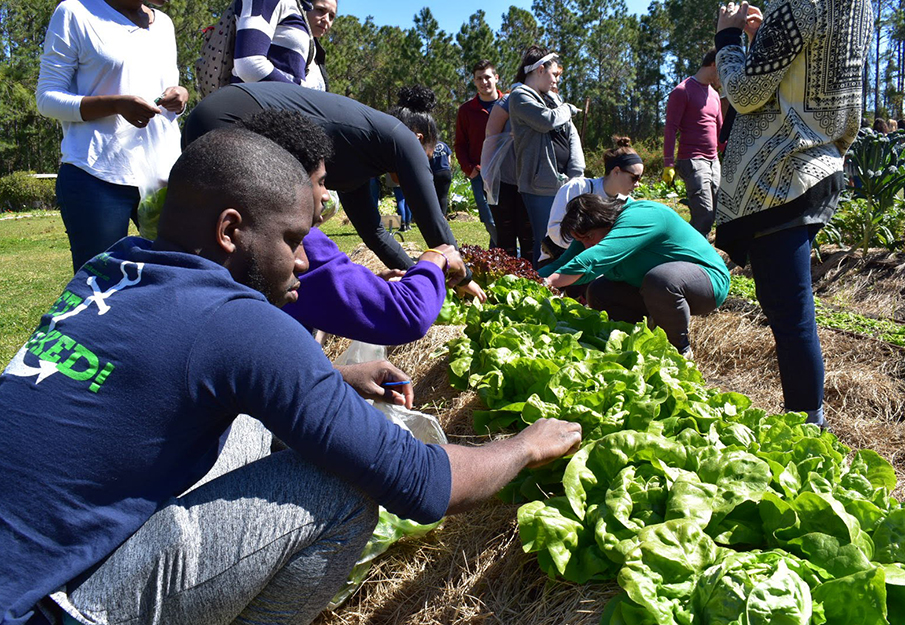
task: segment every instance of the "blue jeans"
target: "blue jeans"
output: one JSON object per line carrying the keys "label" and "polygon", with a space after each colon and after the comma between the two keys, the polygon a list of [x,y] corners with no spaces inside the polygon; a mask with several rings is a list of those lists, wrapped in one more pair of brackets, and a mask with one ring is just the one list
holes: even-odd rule
{"label": "blue jeans", "polygon": [[410,226],[412,219],[411,211],[407,206],[403,192],[400,187],[393,187],[393,190],[397,207],[397,213],[401,216],[402,225],[406,227]]}
{"label": "blue jeans", "polygon": [[60,166],[56,183],[56,196],[70,244],[74,272],[78,271],[83,264],[127,235],[130,219],[137,224],[137,208],[140,201],[139,188],[106,182],[75,166],[65,163]]}
{"label": "blue jeans", "polygon": [[497,235],[496,228],[493,217],[487,202],[483,184],[483,178],[479,172],[475,177],[470,180],[476,205],[478,209],[480,221],[484,224],[487,231],[490,236],[489,248],[497,248]]}
{"label": "blue jeans", "polygon": [[532,264],[536,269],[541,252],[541,245],[546,235],[551,209],[555,196],[543,196],[523,192],[522,195],[529,219],[533,235],[533,249]]}
{"label": "blue jeans", "polygon": [[822,408],[824,393],[824,364],[817,329],[811,278],[811,244],[819,229],[817,225],[794,227],[753,239],[748,252],[758,300],[768,320],[775,339],[777,357],[786,410],[814,412]]}

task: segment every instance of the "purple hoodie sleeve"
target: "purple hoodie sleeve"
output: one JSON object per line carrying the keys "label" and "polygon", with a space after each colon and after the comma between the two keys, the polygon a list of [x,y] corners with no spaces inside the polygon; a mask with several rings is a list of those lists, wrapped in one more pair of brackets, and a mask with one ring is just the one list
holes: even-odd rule
{"label": "purple hoodie sleeve", "polygon": [[307,272],[299,276],[300,284],[298,302],[286,305],[281,309],[309,329],[316,328],[332,334],[375,344],[396,345],[411,342],[422,338],[438,316],[445,298],[445,280],[442,270],[431,262],[418,262],[398,282],[387,282],[365,267],[352,262],[347,255],[340,251],[334,242],[317,228],[313,228],[303,242],[310,266]]}

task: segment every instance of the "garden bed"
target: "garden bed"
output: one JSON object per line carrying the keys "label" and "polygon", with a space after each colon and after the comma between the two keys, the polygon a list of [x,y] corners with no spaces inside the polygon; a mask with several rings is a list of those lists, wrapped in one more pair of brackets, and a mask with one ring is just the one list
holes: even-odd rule
{"label": "garden bed", "polygon": [[[324,613],[316,622],[326,625],[362,623],[598,623],[607,600],[620,590],[615,582],[581,585],[551,580],[540,570],[535,556],[523,554],[515,519],[518,506],[492,501],[477,509],[448,519],[442,527],[419,539],[404,539],[378,560],[361,589],[343,607]],[[852,449],[873,448],[893,464],[900,482],[894,494],[902,499],[905,468],[905,369],[901,349],[870,337],[827,329],[820,330],[826,361],[826,411],[832,431]],[[710,386],[743,393],[768,412],[781,411],[781,396],[771,333],[757,307],[738,300],[707,316],[693,319],[692,340],[697,363]],[[446,356],[431,356],[462,328],[457,326],[433,327],[424,340],[392,350],[390,359],[411,374],[415,383],[416,403],[423,411],[437,414],[452,443],[475,444],[488,439],[473,432],[472,412],[483,407],[473,391],[459,392],[449,387]],[[845,277],[834,278],[841,270],[826,271],[817,290],[837,306],[847,297],[852,310],[868,314],[901,307],[902,278],[901,263],[891,263],[888,256],[876,266],[868,264],[869,281],[860,278],[864,272],[856,267]],[[367,250],[353,254],[356,261],[376,268],[380,266]],[[341,339],[328,342],[327,354],[336,356],[345,344]]]}

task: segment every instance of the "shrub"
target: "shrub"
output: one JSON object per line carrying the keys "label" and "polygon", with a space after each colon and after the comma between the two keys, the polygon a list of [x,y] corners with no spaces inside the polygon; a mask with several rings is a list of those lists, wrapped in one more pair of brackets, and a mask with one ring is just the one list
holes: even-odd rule
{"label": "shrub", "polygon": [[894,197],[891,205],[879,212],[865,197],[841,199],[837,210],[829,224],[819,232],[815,241],[818,251],[821,245],[833,244],[862,250],[863,255],[869,249],[879,247],[892,252],[902,247],[905,230],[905,202],[902,198]]}
{"label": "shrub", "polygon": [[453,169],[453,177],[451,183],[449,199],[449,212],[469,212],[477,215],[477,207],[471,182],[460,169],[457,167]]}
{"label": "shrub", "polygon": [[33,172],[19,171],[0,178],[0,211],[48,210],[56,208],[55,185],[55,179],[43,179],[35,178]]}
{"label": "shrub", "polygon": [[[633,142],[632,148],[640,155],[645,167],[643,181],[659,181],[663,168],[663,151],[662,142],[654,140]],[[585,152],[586,167],[585,176],[590,178],[603,176],[605,171],[603,154],[611,147],[610,143],[606,143],[594,150],[589,150]]]}
{"label": "shrub", "polygon": [[898,194],[905,188],[905,129],[885,135],[880,134],[868,128],[862,128],[846,156],[846,167],[853,185],[852,190],[856,198],[863,199],[864,203],[853,203],[854,210],[848,212],[851,224],[846,224],[847,229],[856,233],[859,240],[852,242],[860,251],[865,256],[871,246],[878,242],[889,249],[896,242],[897,236],[896,218],[889,220],[890,215],[894,213]]}

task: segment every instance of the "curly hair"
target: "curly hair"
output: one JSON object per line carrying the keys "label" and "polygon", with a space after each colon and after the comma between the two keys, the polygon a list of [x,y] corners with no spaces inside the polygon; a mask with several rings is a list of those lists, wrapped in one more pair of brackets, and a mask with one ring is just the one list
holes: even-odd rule
{"label": "curly hair", "polygon": [[307,173],[311,174],[322,161],[327,161],[333,154],[333,145],[331,140],[323,129],[305,116],[295,111],[268,109],[248,116],[237,122],[236,126],[246,129],[269,139],[286,150],[298,160]]}
{"label": "curly hair", "polygon": [[397,93],[399,104],[388,112],[401,121],[411,130],[416,133],[420,133],[423,137],[421,142],[424,147],[434,147],[439,139],[438,128],[430,112],[436,106],[436,94],[430,89],[421,85],[413,86],[400,88]]}

